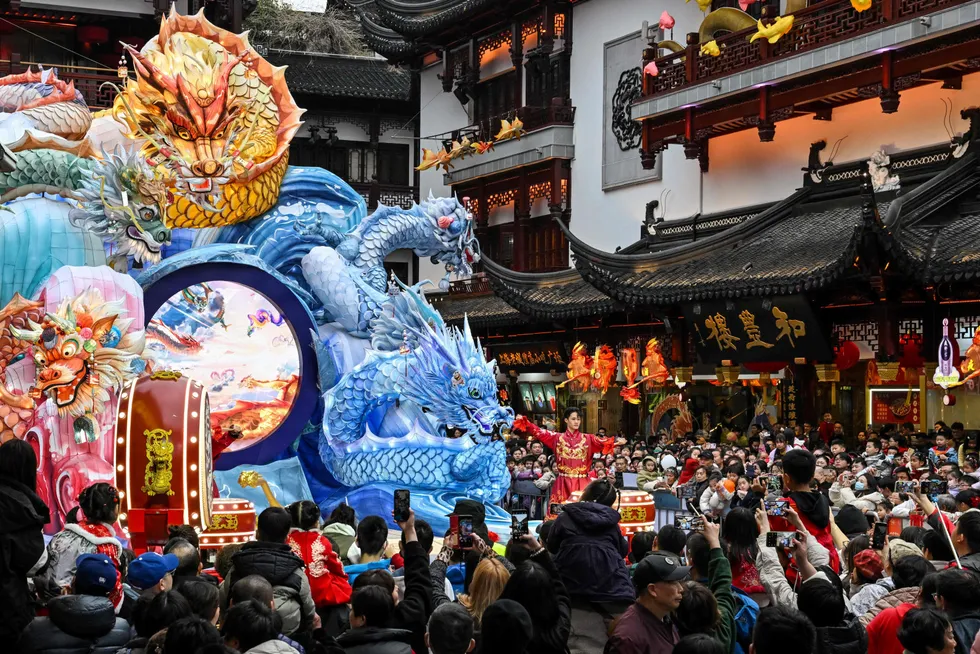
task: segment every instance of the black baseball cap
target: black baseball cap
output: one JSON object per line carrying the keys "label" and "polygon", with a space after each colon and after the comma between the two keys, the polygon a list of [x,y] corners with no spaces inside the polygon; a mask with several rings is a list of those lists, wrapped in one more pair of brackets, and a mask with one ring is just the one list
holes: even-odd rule
{"label": "black baseball cap", "polygon": [[649,584],[660,582],[670,582],[683,580],[690,575],[690,567],[682,566],[679,558],[672,554],[660,552],[651,552],[640,561],[635,570],[633,577],[633,581],[638,592],[642,592]]}

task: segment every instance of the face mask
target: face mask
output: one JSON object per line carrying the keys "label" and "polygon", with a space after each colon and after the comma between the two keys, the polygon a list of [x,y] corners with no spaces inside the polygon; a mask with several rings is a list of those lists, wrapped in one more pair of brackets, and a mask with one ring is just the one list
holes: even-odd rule
{"label": "face mask", "polygon": [[887,461],[891,462],[894,461],[895,457],[895,455],[890,454],[885,457]]}
{"label": "face mask", "polygon": [[854,487],[853,487],[855,491],[861,491],[865,490],[865,485],[863,482],[857,481],[859,482],[855,482]]}
{"label": "face mask", "polygon": [[540,469],[535,469],[534,468],[533,473],[537,475],[541,475],[542,474],[542,470]]}
{"label": "face mask", "polygon": [[747,496],[747,491],[745,490],[738,490],[737,493],[739,497],[739,498],[743,499]]}

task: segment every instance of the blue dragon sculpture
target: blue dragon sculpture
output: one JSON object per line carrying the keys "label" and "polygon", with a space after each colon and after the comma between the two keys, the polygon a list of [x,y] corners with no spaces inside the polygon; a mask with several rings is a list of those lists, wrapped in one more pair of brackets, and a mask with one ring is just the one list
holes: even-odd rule
{"label": "blue dragon sculpture", "polygon": [[[388,300],[372,325],[372,352],[324,394],[323,434],[319,450],[323,462],[336,479],[349,487],[411,479],[413,486],[424,489],[458,491],[493,501],[501,497],[510,483],[502,441],[494,439],[497,428],[513,424],[513,410],[498,404],[494,362],[485,362],[479,340],[474,340],[467,320],[461,329],[448,327],[419,291],[407,288]],[[377,438],[368,420],[377,409],[393,407],[397,402],[402,410],[413,411],[417,422],[402,438]],[[454,439],[446,437],[450,429],[461,428],[464,437]]]}

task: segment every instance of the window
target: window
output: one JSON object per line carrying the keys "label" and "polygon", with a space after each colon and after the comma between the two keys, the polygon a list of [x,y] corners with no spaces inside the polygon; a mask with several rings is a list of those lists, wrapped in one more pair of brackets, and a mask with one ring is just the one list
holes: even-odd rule
{"label": "window", "polygon": [[410,149],[408,145],[390,144],[379,144],[379,158],[377,166],[378,180],[380,184],[410,186]]}
{"label": "window", "polygon": [[532,272],[544,272],[564,269],[568,267],[568,245],[564,235],[559,226],[549,217],[545,217],[532,220],[528,229],[527,240],[527,271]]}
{"label": "window", "polygon": [[377,172],[376,165],[375,154],[373,148],[370,144],[359,145],[349,147],[349,163],[347,181],[351,182],[370,183]]}
{"label": "window", "polygon": [[481,240],[481,246],[486,248],[488,256],[495,262],[505,267],[509,268],[513,267],[514,234],[512,222],[488,228],[486,238]]}
{"label": "window", "polygon": [[510,71],[479,83],[476,88],[474,102],[474,122],[479,123],[492,117],[514,110],[514,93],[517,71]]}

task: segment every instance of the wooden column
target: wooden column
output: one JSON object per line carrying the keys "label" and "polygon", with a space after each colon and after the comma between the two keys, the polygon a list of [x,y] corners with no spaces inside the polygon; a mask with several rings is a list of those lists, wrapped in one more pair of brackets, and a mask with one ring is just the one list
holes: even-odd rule
{"label": "wooden column", "polygon": [[524,58],[523,51],[522,24],[520,21],[514,21],[512,25],[511,44],[510,48],[511,60],[515,69],[514,94],[514,108],[523,107],[523,93],[524,77],[523,62]]}
{"label": "wooden column", "polygon": [[563,160],[555,159],[551,161],[550,180],[550,188],[549,207],[550,213],[553,218],[561,218],[564,210],[561,191],[561,182],[564,177],[562,167]]}
{"label": "wooden column", "polygon": [[513,269],[517,271],[525,271],[528,267],[528,253],[527,232],[530,215],[529,189],[527,179],[526,168],[521,168],[518,186],[514,201],[514,258]]}

